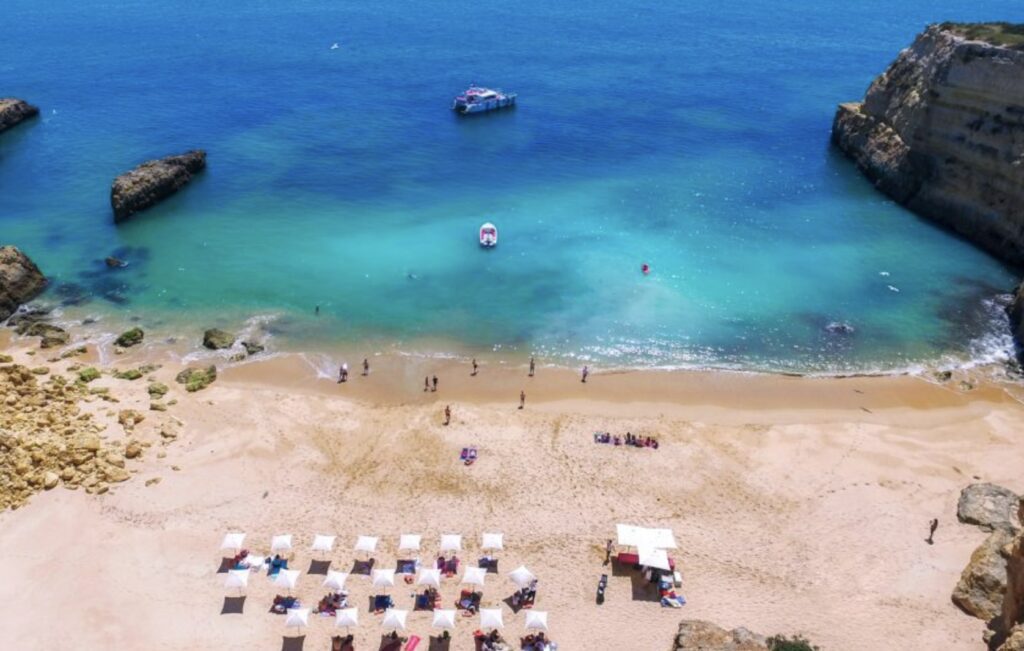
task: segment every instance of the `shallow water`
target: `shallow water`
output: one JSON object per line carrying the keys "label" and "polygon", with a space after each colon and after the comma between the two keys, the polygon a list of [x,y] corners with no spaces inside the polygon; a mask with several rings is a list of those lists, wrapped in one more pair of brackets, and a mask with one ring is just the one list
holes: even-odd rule
{"label": "shallow water", "polygon": [[[1024,18],[1024,9],[993,2],[821,3],[812,9],[799,2],[589,3],[583,9],[530,0],[518,3],[211,2],[207,3],[83,2],[7,0],[1,30],[0,89],[40,105],[43,118],[0,136],[0,241],[18,244],[58,280],[47,298],[67,303],[65,315],[100,315],[112,330],[133,315],[149,328],[193,337],[207,325],[239,326],[255,315],[271,315],[276,347],[326,349],[366,341],[402,349],[536,352],[554,359],[584,359],[619,365],[703,366],[820,372],[897,369],[920,364],[959,363],[1006,354],[1008,329],[995,298],[1012,287],[1016,275],[989,257],[885,200],[827,142],[835,103],[860,98],[868,84],[928,21]],[[194,147],[208,149],[210,167],[182,194],[116,228],[107,197],[111,178],[140,161]],[[461,119],[448,110],[451,98],[471,81],[519,92],[517,109]],[[475,229],[486,219],[498,224],[502,242],[493,252],[478,249]],[[132,262],[125,270],[106,271],[101,258],[115,252]],[[824,327],[835,321],[853,325],[852,334],[830,334]]]}

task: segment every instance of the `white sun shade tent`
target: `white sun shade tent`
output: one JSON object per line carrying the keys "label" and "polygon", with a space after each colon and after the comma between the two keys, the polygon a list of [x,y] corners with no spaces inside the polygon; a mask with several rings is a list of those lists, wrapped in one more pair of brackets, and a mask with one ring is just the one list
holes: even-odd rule
{"label": "white sun shade tent", "polygon": [[310,608],[291,608],[287,610],[285,625],[286,628],[300,628],[304,626],[308,626],[308,620],[310,613]]}
{"label": "white sun shade tent", "polygon": [[441,580],[441,571],[437,569],[432,569],[424,568],[420,570],[419,576],[417,579],[417,585],[426,586],[431,586],[436,588],[440,588]]}
{"label": "white sun shade tent", "polygon": [[375,587],[390,587],[395,585],[395,569],[374,569],[372,572],[372,585]]}
{"label": "white sun shade tent", "polygon": [[332,551],[336,536],[331,535],[315,534],[313,542],[311,547],[312,551],[324,552],[328,552]]}
{"label": "white sun shade tent", "polygon": [[349,573],[336,571],[328,571],[327,575],[322,585],[336,592],[341,592],[344,588]]}
{"label": "white sun shade tent", "polygon": [[375,552],[378,541],[378,537],[360,535],[357,539],[354,549],[356,551],[364,552],[368,554]]}
{"label": "white sun shade tent", "polygon": [[225,588],[236,588],[243,589],[247,587],[250,570],[246,569],[236,570],[238,569],[230,569],[228,572],[225,582]]}
{"label": "white sun shade tent", "polygon": [[482,540],[481,549],[485,551],[503,550],[503,533],[482,533]]}
{"label": "white sun shade tent", "polygon": [[502,610],[499,608],[481,608],[479,612],[480,614],[480,629],[499,629],[503,628]]}
{"label": "white sun shade tent", "polygon": [[547,623],[548,613],[545,611],[526,610],[525,627],[528,630],[534,630],[547,631],[548,627]]}
{"label": "white sun shade tent", "polygon": [[658,549],[676,549],[677,545],[671,530],[667,529],[647,528],[634,525],[618,524],[617,529],[618,545],[638,548],[642,546],[652,547]]}
{"label": "white sun shade tent", "polygon": [[524,566],[520,566],[509,574],[510,579],[520,588],[527,588],[536,577]]}
{"label": "white sun shade tent", "polygon": [[339,628],[343,627],[347,629],[352,626],[358,626],[358,608],[350,608],[340,609],[336,611],[335,627]]}
{"label": "white sun shade tent", "polygon": [[420,549],[422,536],[414,534],[402,534],[400,537],[398,551],[419,551]]}
{"label": "white sun shade tent", "polygon": [[383,619],[381,623],[382,628],[389,630],[406,631],[406,621],[408,614],[408,610],[394,609],[393,608],[385,611]]}
{"label": "white sun shade tent", "polygon": [[461,551],[461,544],[462,536],[457,534],[443,534],[441,537],[440,550],[441,552],[456,551]]}
{"label": "white sun shade tent", "polygon": [[433,616],[432,627],[445,630],[453,630],[455,626],[456,610],[452,609],[435,609],[433,612]]}
{"label": "white sun shade tent", "polygon": [[276,535],[272,537],[271,546],[271,552],[275,553],[283,551],[290,551],[292,548],[292,536],[289,534],[284,534],[282,535]]}
{"label": "white sun shade tent", "polygon": [[485,568],[475,567],[466,567],[464,573],[461,583],[478,586],[484,586],[485,579],[487,572]]}
{"label": "white sun shade tent", "polygon": [[667,571],[671,570],[668,557],[665,550],[642,545],[638,547],[638,563],[642,566],[660,569]]}
{"label": "white sun shade tent", "polygon": [[240,550],[247,534],[239,532],[230,532],[225,535],[221,545],[221,549],[234,549],[236,552]]}
{"label": "white sun shade tent", "polygon": [[300,574],[299,570],[280,569],[275,577],[273,582],[275,586],[283,587],[290,591],[295,588]]}

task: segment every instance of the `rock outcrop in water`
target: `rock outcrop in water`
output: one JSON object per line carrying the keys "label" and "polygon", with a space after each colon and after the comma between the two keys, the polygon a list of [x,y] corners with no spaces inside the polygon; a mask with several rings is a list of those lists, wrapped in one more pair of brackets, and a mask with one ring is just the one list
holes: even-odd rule
{"label": "rock outcrop in water", "polygon": [[7,319],[23,304],[38,296],[47,286],[47,279],[31,259],[14,246],[0,246],[0,322]]}
{"label": "rock outcrop in water", "polygon": [[931,25],[872,83],[863,102],[839,105],[831,133],[834,143],[850,156],[879,189],[919,214],[944,224],[998,257],[1013,264],[1024,264],[1024,26],[1000,24]]}
{"label": "rock outcrop in water", "polygon": [[200,149],[183,154],[146,162],[131,171],[119,176],[114,180],[111,191],[111,203],[114,213],[114,223],[123,221],[138,212],[146,209],[169,197],[191,181],[194,174],[205,168],[206,162],[206,153]]}
{"label": "rock outcrop in water", "polygon": [[1024,360],[1024,282],[1017,289],[1015,293],[1011,304],[1009,310],[1010,321],[1014,336],[1018,346],[1018,353],[1022,360]]}
{"label": "rock outcrop in water", "polygon": [[33,106],[22,100],[14,98],[0,98],[0,133],[13,127],[27,119],[38,115],[39,111],[37,107]]}

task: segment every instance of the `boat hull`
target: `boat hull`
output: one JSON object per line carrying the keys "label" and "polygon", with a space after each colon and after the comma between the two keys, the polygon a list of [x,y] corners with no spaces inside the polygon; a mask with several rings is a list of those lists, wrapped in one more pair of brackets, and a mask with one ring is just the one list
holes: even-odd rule
{"label": "boat hull", "polygon": [[512,95],[504,97],[486,100],[468,104],[462,104],[456,103],[452,108],[457,112],[464,115],[488,112],[514,106],[516,101],[516,95]]}

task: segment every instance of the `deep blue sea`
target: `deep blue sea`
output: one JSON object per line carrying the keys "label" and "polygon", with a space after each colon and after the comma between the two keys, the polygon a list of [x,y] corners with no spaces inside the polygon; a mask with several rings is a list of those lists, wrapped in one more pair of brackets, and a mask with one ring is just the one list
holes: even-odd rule
{"label": "deep blue sea", "polygon": [[[443,353],[473,351],[625,366],[698,366],[821,372],[887,370],[1000,356],[1008,343],[1007,327],[996,298],[1014,286],[1016,272],[883,198],[827,143],[835,104],[861,98],[869,82],[931,21],[991,19],[1024,21],[1024,6],[996,0],[629,2],[251,1],[4,0],[0,22],[0,95],[25,98],[40,107],[43,117],[0,136],[0,243],[16,243],[56,280],[45,299],[63,304],[65,318],[94,317],[111,332],[134,318],[148,329],[197,341],[203,327],[262,323],[277,348],[330,350],[341,346]],[[108,193],[113,177],[145,160],[194,148],[207,149],[210,168],[178,196],[120,226],[113,225]],[[462,119],[449,110],[452,98],[472,82],[518,92],[518,108]],[[497,223],[502,240],[494,251],[480,250],[475,233],[484,220]],[[125,270],[107,271],[101,260],[114,252],[131,262]],[[831,322],[848,323],[853,333],[828,333]]]}

